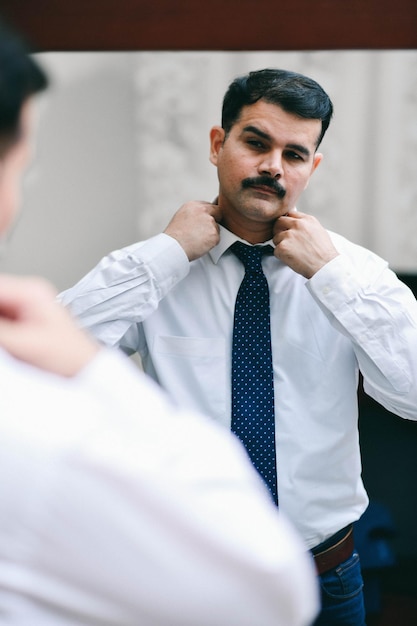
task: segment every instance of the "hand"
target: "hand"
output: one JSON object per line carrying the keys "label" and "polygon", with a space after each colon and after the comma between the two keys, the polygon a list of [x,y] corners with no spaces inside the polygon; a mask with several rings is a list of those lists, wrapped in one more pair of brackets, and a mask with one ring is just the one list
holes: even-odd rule
{"label": "hand", "polygon": [[202,256],[215,246],[219,241],[219,228],[218,223],[221,218],[221,212],[220,207],[216,204],[200,201],[190,201],[181,206],[171,220],[164,232],[177,240],[183,248],[190,261],[194,260]]}
{"label": "hand", "polygon": [[0,275],[0,346],[17,358],[39,368],[67,377],[74,376],[93,359],[99,349],[99,345],[84,332],[77,327],[69,312],[57,302],[55,290],[47,281],[39,278],[28,278]]}
{"label": "hand", "polygon": [[296,272],[309,279],[320,269],[339,254],[332,242],[327,232],[317,219],[313,216],[296,211],[292,211],[285,215],[278,218],[275,223],[273,241],[276,246],[274,255]]}

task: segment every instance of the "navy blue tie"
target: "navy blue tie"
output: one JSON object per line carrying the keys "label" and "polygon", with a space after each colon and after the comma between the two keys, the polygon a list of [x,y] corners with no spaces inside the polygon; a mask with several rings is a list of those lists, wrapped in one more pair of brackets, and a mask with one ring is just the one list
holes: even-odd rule
{"label": "navy blue tie", "polygon": [[237,241],[230,248],[244,265],[245,273],[236,298],[234,318],[232,357],[232,430],[238,437],[245,447],[253,464],[267,485],[274,501],[278,504],[276,463],[274,393],[272,357],[270,327],[270,308],[268,283],[262,269],[262,254],[270,254],[273,249],[269,246],[249,246]]}

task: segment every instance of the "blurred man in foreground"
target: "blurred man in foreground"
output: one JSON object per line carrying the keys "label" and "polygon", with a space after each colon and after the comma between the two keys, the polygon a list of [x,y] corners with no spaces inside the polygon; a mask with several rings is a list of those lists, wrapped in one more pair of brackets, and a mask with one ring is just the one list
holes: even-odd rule
{"label": "blurred man in foreground", "polygon": [[[56,303],[54,290],[42,279],[2,276],[0,285],[0,624],[56,626],[86,625],[207,626],[307,626],[318,608],[313,565],[298,538],[277,512],[239,443],[230,435],[203,418],[175,409],[147,377],[138,373],[123,355],[103,348],[76,327],[68,313]],[[0,31],[0,234],[5,237],[19,208],[19,182],[31,151],[33,96],[46,87],[47,79],[16,38],[2,27]]]}

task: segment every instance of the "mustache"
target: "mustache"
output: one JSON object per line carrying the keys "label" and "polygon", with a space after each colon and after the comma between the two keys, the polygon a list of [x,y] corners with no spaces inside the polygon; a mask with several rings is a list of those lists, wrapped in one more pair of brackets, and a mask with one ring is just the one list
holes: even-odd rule
{"label": "mustache", "polygon": [[258,176],[260,177],[247,178],[242,181],[242,188],[245,189],[251,187],[261,186],[268,187],[275,192],[277,196],[281,199],[285,197],[286,191],[282,185],[276,180],[268,176]]}

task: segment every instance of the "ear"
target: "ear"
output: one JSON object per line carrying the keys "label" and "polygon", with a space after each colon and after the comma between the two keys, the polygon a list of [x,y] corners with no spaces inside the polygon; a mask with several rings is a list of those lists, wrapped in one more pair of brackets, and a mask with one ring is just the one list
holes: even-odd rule
{"label": "ear", "polygon": [[218,156],[221,149],[223,145],[225,136],[225,132],[223,128],[219,126],[214,126],[210,132],[210,162],[216,166],[217,166],[218,162]]}
{"label": "ear", "polygon": [[314,172],[321,162],[323,158],[323,154],[319,153],[315,153],[313,160],[313,161],[309,178],[307,180],[306,184],[304,188],[305,189],[307,188],[311,177]]}
{"label": "ear", "polygon": [[312,170],[311,171],[311,176],[323,159],[323,154],[319,153],[315,153],[313,160]]}

